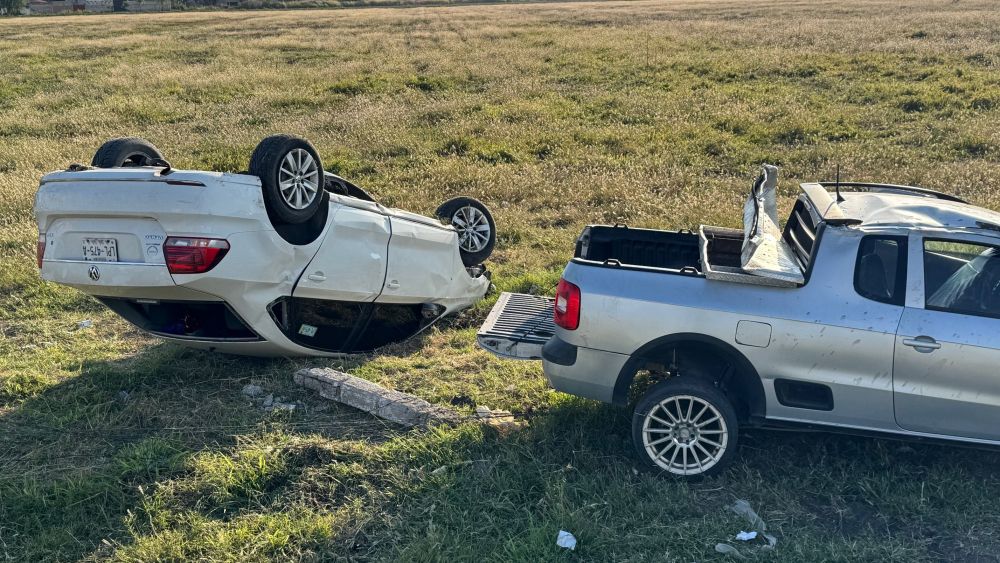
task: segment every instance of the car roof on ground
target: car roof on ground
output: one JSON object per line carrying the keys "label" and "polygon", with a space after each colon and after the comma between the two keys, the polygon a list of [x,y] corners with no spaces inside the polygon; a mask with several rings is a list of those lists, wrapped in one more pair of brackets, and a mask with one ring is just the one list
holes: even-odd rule
{"label": "car roof on ground", "polygon": [[943,199],[921,194],[885,191],[868,191],[852,192],[846,191],[841,193],[844,199],[839,205],[846,215],[859,218],[862,230],[867,227],[889,227],[939,229],[969,229],[981,232],[985,230],[996,231],[1000,230],[1000,213],[965,203]]}

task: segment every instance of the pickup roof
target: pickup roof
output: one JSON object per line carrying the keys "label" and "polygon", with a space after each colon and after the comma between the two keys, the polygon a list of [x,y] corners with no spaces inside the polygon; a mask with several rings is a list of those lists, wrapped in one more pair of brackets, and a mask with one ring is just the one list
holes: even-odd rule
{"label": "pickup roof", "polygon": [[554,389],[591,399],[634,407],[633,436],[639,457],[652,467],[683,477],[717,473],[735,454],[740,427],[796,423],[857,431],[1000,445],[1000,296],[1000,215],[945,194],[908,186],[856,183],[811,183],[803,185],[774,248],[794,258],[794,271],[760,272],[746,268],[746,232],[715,227],[673,232],[614,226],[586,226],[553,298],[503,294],[478,335],[480,346],[504,357],[542,360],[544,372]]}

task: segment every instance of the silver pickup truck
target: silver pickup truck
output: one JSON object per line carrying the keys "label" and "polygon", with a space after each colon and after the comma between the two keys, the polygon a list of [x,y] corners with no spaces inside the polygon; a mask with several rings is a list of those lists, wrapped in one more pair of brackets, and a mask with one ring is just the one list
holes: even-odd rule
{"label": "silver pickup truck", "polygon": [[715,474],[735,455],[739,427],[797,424],[901,436],[946,439],[977,444],[1000,445],[1000,213],[970,205],[951,195],[908,186],[854,183],[806,183],[779,235],[778,250],[794,257],[796,270],[791,277],[748,272],[740,261],[746,246],[743,231],[704,226],[699,232],[647,230],[617,226],[586,226],[553,298],[503,293],[477,336],[481,347],[503,357],[542,360],[545,375],[556,390],[617,405],[634,405],[633,438],[639,457],[651,466],[681,477]]}

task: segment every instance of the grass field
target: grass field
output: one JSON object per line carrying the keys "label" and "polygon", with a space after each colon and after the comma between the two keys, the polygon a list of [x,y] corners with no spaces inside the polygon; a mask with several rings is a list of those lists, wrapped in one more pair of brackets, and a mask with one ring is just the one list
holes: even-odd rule
{"label": "grass field", "polygon": [[[474,334],[490,302],[441,326],[417,342],[346,361],[260,361],[189,351],[147,338],[82,294],[39,281],[34,261],[33,193],[43,172],[88,159],[104,139],[125,134],[148,137],[179,167],[242,171],[257,140],[276,131],[313,139],[328,168],[352,178],[389,204],[427,213],[452,195],[470,194],[492,205],[502,233],[492,266],[500,289],[550,292],[583,224],[617,221],[647,227],[738,226],[742,197],[761,161],[782,165],[781,206],[787,211],[797,181],[829,178],[838,163],[845,179],[914,183],[959,194],[980,205],[1000,210],[1000,14],[993,2],[730,2],[721,0],[0,19],[0,558],[7,560],[473,560],[707,561],[727,559],[713,548],[747,526],[724,508],[738,498],[750,501],[780,540],[774,552],[741,547],[748,559],[782,561],[1000,561],[1000,454],[948,447],[816,434],[749,432],[734,466],[718,478],[688,485],[633,470],[627,411],[548,391],[538,365],[500,361],[474,347]],[[293,369],[328,364],[443,405],[460,400],[514,411],[531,422],[523,432],[500,433],[473,426],[430,432],[408,432],[323,402],[291,384]],[[251,382],[304,407],[290,414],[267,413],[239,392]],[[573,531],[581,543],[572,554],[554,546],[559,529]]]}

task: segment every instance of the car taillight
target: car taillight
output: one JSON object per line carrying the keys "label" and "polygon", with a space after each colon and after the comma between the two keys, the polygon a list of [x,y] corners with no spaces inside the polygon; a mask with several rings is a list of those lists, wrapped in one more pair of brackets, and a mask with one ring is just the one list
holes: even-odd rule
{"label": "car taillight", "polygon": [[220,239],[185,237],[168,237],[164,243],[163,250],[169,272],[175,274],[194,274],[207,272],[220,262],[229,250],[230,246],[226,240]]}
{"label": "car taillight", "polygon": [[554,323],[567,330],[576,330],[579,325],[580,316],[581,294],[579,287],[563,279],[558,282],[554,307]]}
{"label": "car taillight", "polygon": [[38,237],[36,254],[38,267],[41,268],[44,256],[46,245],[46,235],[43,233],[39,233]]}

